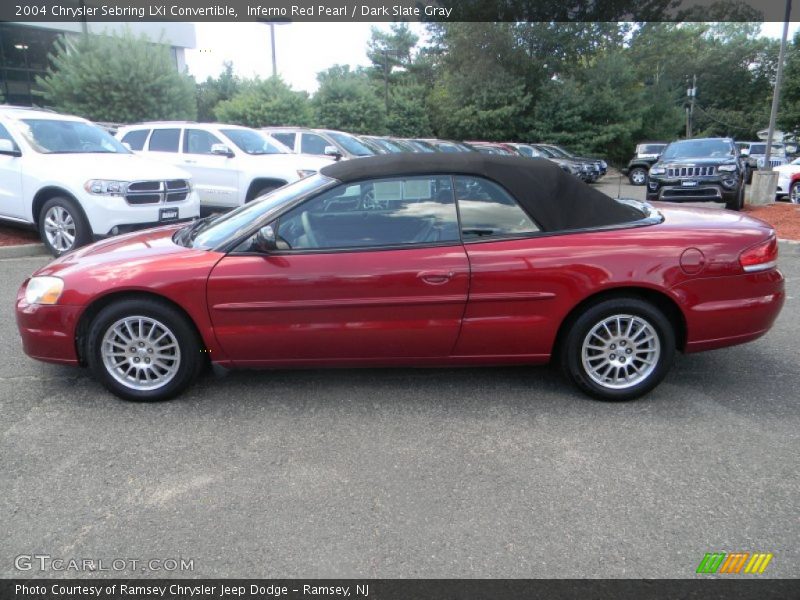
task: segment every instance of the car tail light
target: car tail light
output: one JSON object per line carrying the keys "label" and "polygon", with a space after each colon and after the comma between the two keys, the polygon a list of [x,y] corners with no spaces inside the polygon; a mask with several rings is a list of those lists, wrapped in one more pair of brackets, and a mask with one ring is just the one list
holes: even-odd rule
{"label": "car tail light", "polygon": [[751,247],[743,251],[739,257],[739,261],[742,267],[745,272],[752,272],[761,271],[773,268],[777,266],[778,250],[778,245],[774,233],[770,238]]}

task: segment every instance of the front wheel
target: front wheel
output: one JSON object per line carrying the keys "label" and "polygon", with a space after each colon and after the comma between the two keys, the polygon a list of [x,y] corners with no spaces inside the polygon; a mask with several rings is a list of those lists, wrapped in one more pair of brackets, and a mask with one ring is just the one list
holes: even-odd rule
{"label": "front wheel", "polygon": [[742,182],[737,193],[735,198],[733,200],[726,202],[726,209],[736,211],[740,211],[744,206],[744,183]]}
{"label": "front wheel", "polygon": [[793,182],[790,188],[789,197],[789,201],[794,204],[800,204],[800,181],[796,181],[798,182]]}
{"label": "front wheel", "polygon": [[76,202],[66,197],[55,197],[50,199],[42,206],[39,216],[39,232],[42,241],[50,253],[57,257],[92,241],[90,227],[82,211]]}
{"label": "front wheel", "polygon": [[188,387],[198,374],[203,363],[200,341],[190,322],[179,310],[166,303],[152,299],[127,299],[112,304],[101,310],[90,326],[87,345],[87,361],[93,373],[109,391],[126,400],[139,401],[158,401],[174,397]]}
{"label": "front wheel", "polygon": [[567,377],[585,393],[602,400],[621,401],[634,399],[650,391],[658,385],[670,369],[675,354],[675,334],[671,323],[659,309],[650,303],[636,298],[615,298],[599,302],[591,306],[571,324],[561,345],[561,365]]}
{"label": "front wheel", "polygon": [[636,167],[630,171],[628,176],[631,184],[637,186],[641,186],[646,184],[647,180],[647,171],[640,167]]}

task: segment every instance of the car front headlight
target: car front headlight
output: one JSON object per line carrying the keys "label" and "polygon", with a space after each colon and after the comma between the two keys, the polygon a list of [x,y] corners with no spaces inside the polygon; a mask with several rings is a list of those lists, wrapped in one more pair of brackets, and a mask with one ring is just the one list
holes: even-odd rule
{"label": "car front headlight", "polygon": [[91,194],[99,195],[122,196],[126,194],[128,182],[124,181],[96,179],[87,181],[84,185],[84,189]]}
{"label": "car front headlight", "polygon": [[27,284],[25,292],[25,299],[28,304],[36,304],[51,305],[57,302],[63,290],[64,284],[63,280],[57,277],[47,276],[41,276],[37,277],[32,277]]}
{"label": "car front headlight", "polygon": [[297,170],[297,174],[300,179],[313,175],[317,172],[314,170]]}
{"label": "car front headlight", "polygon": [[720,171],[727,172],[733,172],[737,170],[737,165],[735,164],[723,164],[718,166],[718,170]]}
{"label": "car front headlight", "polygon": [[653,166],[648,172],[652,175],[661,175],[666,173],[666,169],[663,167],[657,167]]}

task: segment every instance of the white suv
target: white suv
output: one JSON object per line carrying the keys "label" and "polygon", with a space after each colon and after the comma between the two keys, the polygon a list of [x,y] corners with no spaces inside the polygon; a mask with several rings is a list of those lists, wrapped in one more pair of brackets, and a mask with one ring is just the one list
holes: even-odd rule
{"label": "white suv", "polygon": [[236,207],[286,184],[316,173],[322,167],[331,163],[333,159],[327,158],[292,154],[286,147],[269,139],[255,130],[235,125],[178,122],[140,123],[120,128],[115,136],[135,151],[184,168],[191,173],[203,209],[226,209]]}
{"label": "white suv", "polygon": [[37,227],[43,242],[50,252],[57,256],[101,237],[166,223],[195,218],[199,215],[198,196],[192,191],[189,173],[175,167],[156,163],[135,155],[103,130],[85,119],[22,107],[0,106],[0,219]]}

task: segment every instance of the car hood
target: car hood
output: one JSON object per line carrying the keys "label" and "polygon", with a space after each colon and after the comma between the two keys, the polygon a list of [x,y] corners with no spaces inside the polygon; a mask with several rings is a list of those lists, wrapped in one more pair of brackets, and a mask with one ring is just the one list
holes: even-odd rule
{"label": "car hood", "polygon": [[76,153],[78,154],[58,154],[49,156],[57,161],[59,172],[85,175],[86,179],[103,179],[127,181],[176,179],[190,179],[189,173],[177,167],[133,154]]}
{"label": "car hood", "polygon": [[173,224],[166,226],[113,237],[75,250],[56,259],[37,271],[34,275],[49,275],[61,277],[68,281],[73,278],[79,282],[87,278],[116,289],[123,288],[151,287],[153,280],[171,281],[170,274],[179,269],[183,271],[192,266],[209,271],[224,254],[212,251],[184,247],[173,242],[172,235],[184,225]]}

